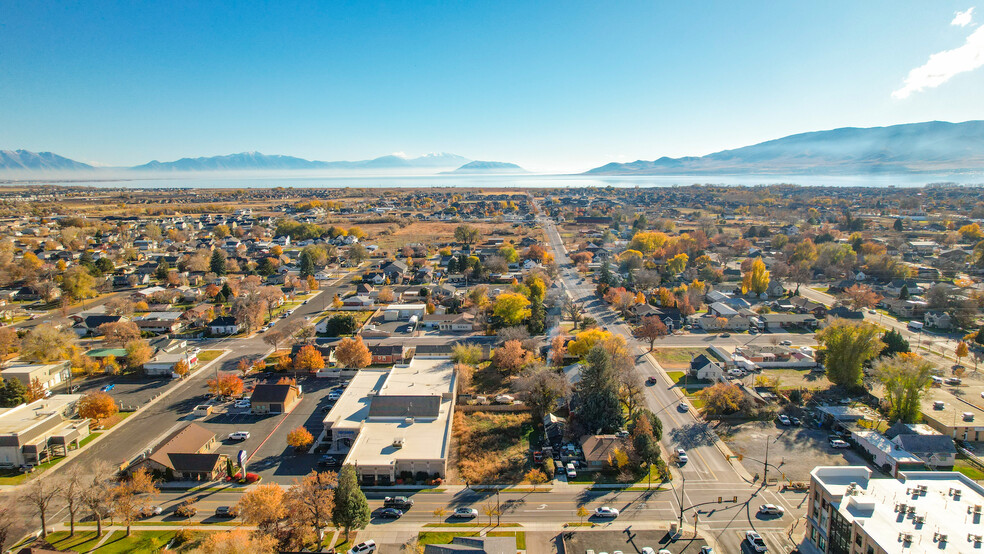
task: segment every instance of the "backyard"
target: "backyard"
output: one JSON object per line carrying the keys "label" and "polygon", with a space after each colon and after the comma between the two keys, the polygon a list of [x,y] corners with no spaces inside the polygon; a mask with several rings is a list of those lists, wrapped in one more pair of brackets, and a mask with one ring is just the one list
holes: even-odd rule
{"label": "backyard", "polygon": [[517,483],[521,481],[528,460],[529,440],[533,427],[527,414],[479,412],[467,413],[459,412],[455,414],[454,433],[457,444],[457,466],[459,477],[464,481],[471,484],[488,483]]}
{"label": "backyard", "polygon": [[657,348],[653,350],[653,355],[661,367],[665,369],[680,369],[689,368],[692,359],[702,354],[709,354],[708,349],[700,347],[690,347],[688,348]]}

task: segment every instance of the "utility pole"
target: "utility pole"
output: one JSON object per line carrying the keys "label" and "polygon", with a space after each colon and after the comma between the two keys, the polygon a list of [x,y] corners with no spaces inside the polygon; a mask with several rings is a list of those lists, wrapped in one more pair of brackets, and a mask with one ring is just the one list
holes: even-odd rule
{"label": "utility pole", "polygon": [[496,513],[497,521],[496,525],[499,526],[501,523],[501,514],[500,499],[499,495],[500,493],[500,489],[496,487],[496,496],[497,502]]}
{"label": "utility pole", "polygon": [[767,435],[766,440],[765,458],[763,475],[764,475],[763,481],[763,485],[767,487],[768,462],[769,441],[771,437]]}
{"label": "utility pole", "polygon": [[679,513],[679,528],[682,532],[683,517],[684,513],[684,503],[686,477],[681,474],[682,479],[681,496],[680,494],[679,505],[680,510]]}

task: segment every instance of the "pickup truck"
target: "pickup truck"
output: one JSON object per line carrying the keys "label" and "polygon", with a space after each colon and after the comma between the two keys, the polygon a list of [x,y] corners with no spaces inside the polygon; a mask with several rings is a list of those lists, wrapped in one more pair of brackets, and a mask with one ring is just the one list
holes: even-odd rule
{"label": "pickup truck", "polygon": [[414,501],[404,496],[397,496],[393,497],[384,497],[384,508],[397,508],[405,511],[414,505]]}

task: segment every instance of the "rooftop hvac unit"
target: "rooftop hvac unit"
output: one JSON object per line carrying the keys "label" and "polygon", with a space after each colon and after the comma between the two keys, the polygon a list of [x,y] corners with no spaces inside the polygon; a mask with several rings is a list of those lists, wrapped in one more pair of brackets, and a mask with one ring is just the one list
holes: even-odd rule
{"label": "rooftop hvac unit", "polygon": [[916,524],[920,524],[925,523],[925,516],[919,515],[921,516],[914,516],[912,521]]}
{"label": "rooftop hvac unit", "polygon": [[983,535],[972,534],[968,534],[968,542],[972,542],[979,543],[983,541],[984,541],[984,537],[981,536]]}
{"label": "rooftop hvac unit", "polygon": [[920,492],[922,493],[926,493],[928,491],[928,487],[925,485],[917,485],[916,489]]}
{"label": "rooftop hvac unit", "polygon": [[405,439],[403,438],[395,438],[393,441],[392,446],[395,448],[401,448],[403,447],[405,443]]}
{"label": "rooftop hvac unit", "polygon": [[906,512],[907,506],[905,503],[897,503],[895,507],[895,511],[897,512],[904,513]]}
{"label": "rooftop hvac unit", "polygon": [[959,488],[951,488],[950,487],[949,492],[951,496],[959,496],[962,494],[962,490]]}
{"label": "rooftop hvac unit", "polygon": [[899,532],[899,541],[900,541],[904,543],[908,543],[912,541],[912,534],[903,532]]}
{"label": "rooftop hvac unit", "polygon": [[406,425],[407,424],[413,424],[414,422],[414,418],[412,417],[406,417],[404,421]]}
{"label": "rooftop hvac unit", "polygon": [[948,538],[946,534],[936,533],[934,533],[934,541],[941,543],[943,543],[947,542],[947,538]]}
{"label": "rooftop hvac unit", "polygon": [[914,514],[915,512],[916,507],[914,506],[908,506],[907,509],[907,513],[910,514]]}

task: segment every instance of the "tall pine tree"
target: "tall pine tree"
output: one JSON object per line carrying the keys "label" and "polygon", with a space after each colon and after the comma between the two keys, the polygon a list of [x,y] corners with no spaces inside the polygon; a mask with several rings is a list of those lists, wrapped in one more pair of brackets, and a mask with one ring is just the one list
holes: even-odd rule
{"label": "tall pine tree", "polygon": [[344,528],[347,541],[352,528],[362,529],[370,522],[371,512],[366,497],[359,486],[354,466],[350,465],[344,465],[338,475],[338,485],[335,491],[335,504],[332,516],[335,526]]}
{"label": "tall pine tree", "polygon": [[595,345],[585,358],[587,365],[582,371],[581,378],[575,389],[574,419],[579,428],[586,434],[612,434],[622,428],[624,421],[618,394],[618,384],[617,371],[612,362],[610,354],[600,345]]}

